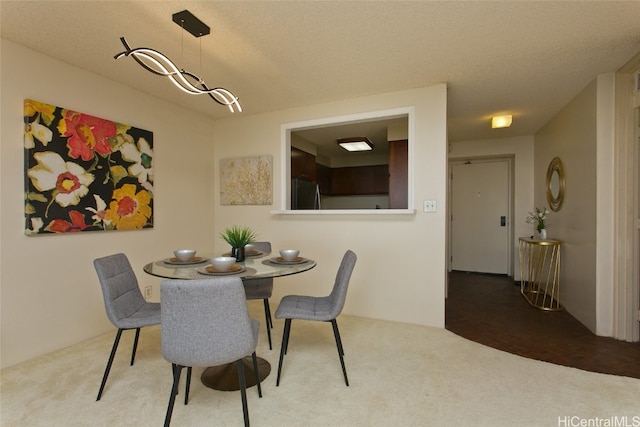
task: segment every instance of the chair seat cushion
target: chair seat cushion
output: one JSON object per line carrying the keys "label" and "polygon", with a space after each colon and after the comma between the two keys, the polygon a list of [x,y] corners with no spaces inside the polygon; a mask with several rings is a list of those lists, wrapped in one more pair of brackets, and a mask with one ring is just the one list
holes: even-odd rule
{"label": "chair seat cushion", "polygon": [[128,329],[139,328],[147,326],[157,325],[161,323],[161,303],[146,303],[130,316],[126,318],[119,319],[118,324],[119,328]]}
{"label": "chair seat cushion", "polygon": [[284,318],[323,321],[328,321],[335,318],[331,310],[332,306],[331,301],[329,297],[315,297],[307,296],[289,295],[282,298],[275,314],[275,318]]}

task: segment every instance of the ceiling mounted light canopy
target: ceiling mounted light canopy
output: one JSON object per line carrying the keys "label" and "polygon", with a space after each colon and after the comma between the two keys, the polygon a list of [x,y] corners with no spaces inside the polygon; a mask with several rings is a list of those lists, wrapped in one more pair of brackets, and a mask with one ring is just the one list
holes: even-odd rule
{"label": "ceiling mounted light canopy", "polygon": [[[193,73],[178,68],[171,60],[161,53],[153,49],[143,47],[131,49],[124,37],[120,38],[126,50],[114,56],[115,59],[131,56],[138,64],[148,71],[154,74],[167,77],[178,88],[188,94],[196,95],[207,94],[216,102],[229,108],[231,112],[242,111],[238,98],[226,89],[219,87],[210,89],[201,78]],[[200,37],[210,33],[210,28],[187,10],[183,11],[173,14],[173,21],[196,37]]]}
{"label": "ceiling mounted light canopy", "polygon": [[187,10],[183,10],[183,11],[172,14],[172,20],[178,25],[182,28],[186,30],[190,33],[197,38],[206,35],[210,34],[210,28]]}
{"label": "ceiling mounted light canopy", "polygon": [[512,115],[496,115],[498,116],[493,116],[492,119],[491,124],[492,128],[507,128],[511,126],[512,122]]}
{"label": "ceiling mounted light canopy", "polygon": [[338,145],[348,151],[368,151],[373,150],[373,143],[366,137],[350,137],[348,138],[342,138],[337,140]]}

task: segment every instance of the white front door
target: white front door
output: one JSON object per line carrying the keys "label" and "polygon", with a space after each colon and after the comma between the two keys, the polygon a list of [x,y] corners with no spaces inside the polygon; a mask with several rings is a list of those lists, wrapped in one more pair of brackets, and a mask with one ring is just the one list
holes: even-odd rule
{"label": "white front door", "polygon": [[450,270],[501,274],[510,274],[510,181],[510,159],[492,159],[494,160],[479,161],[451,164],[450,185],[451,192],[450,221],[451,249]]}

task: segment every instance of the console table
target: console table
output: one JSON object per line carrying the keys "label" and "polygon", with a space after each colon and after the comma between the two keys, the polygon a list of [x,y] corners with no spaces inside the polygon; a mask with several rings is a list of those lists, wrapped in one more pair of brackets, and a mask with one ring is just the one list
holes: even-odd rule
{"label": "console table", "polygon": [[540,309],[550,311],[558,311],[563,309],[560,303],[560,257],[561,241],[548,239],[544,240],[522,237],[519,240],[520,274],[521,278],[520,285],[522,294],[529,304]]}

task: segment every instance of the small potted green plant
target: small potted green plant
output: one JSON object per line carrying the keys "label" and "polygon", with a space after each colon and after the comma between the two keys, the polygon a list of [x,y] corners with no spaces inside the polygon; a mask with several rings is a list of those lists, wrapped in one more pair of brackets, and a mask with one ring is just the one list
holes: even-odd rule
{"label": "small potted green plant", "polygon": [[235,225],[226,229],[220,235],[231,247],[231,256],[235,257],[238,262],[244,261],[245,257],[245,246],[250,243],[256,241],[257,235],[251,228],[243,226],[237,226]]}

